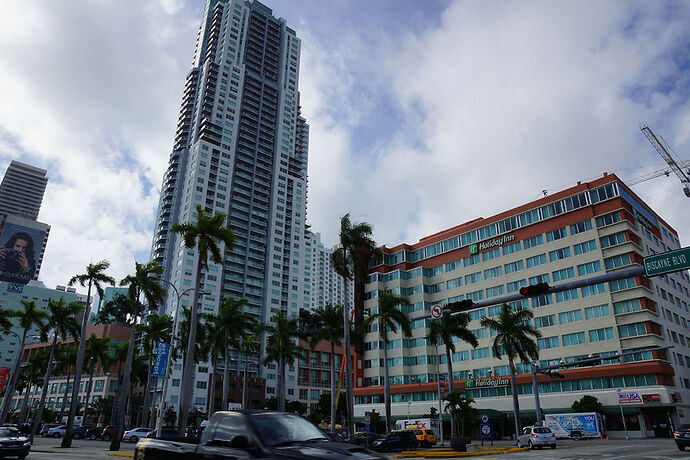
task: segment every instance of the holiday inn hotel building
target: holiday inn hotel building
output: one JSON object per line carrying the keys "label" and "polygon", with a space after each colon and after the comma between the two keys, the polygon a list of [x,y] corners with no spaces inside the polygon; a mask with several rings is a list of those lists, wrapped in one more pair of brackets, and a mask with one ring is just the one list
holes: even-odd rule
{"label": "holiday inn hotel building", "polygon": [[[412,337],[389,333],[388,361],[394,419],[422,416],[438,404],[437,373],[447,374],[445,346],[433,347],[425,340],[431,319],[414,319],[430,311],[432,305],[470,299],[477,303],[518,293],[521,287],[544,282],[552,286],[642,265],[643,257],[681,247],[676,232],[613,174],[604,176],[486,219],[480,218],[424,238],[416,244],[382,248],[382,263],[371,267],[361,303],[364,315],[376,310],[378,294],[386,290],[409,297],[410,306],[404,307],[412,321]],[[628,430],[635,436],[660,436],[671,419],[676,425],[690,420],[690,349],[688,273],[679,272],[650,278],[639,276],[509,302],[515,308],[530,308],[534,315],[533,324],[543,335],[538,341],[541,366],[659,346],[674,346],[667,350],[635,353],[622,359],[604,359],[601,365],[559,370],[563,378],[538,377],[541,404],[544,414],[569,411],[572,403],[586,395],[595,395],[604,406],[610,431],[622,430],[618,392],[639,393],[639,402],[622,404]],[[458,339],[452,359],[454,386],[475,399],[475,408],[511,417],[510,374],[506,357],[496,360],[490,351],[495,333],[480,326],[480,318],[497,316],[500,303],[470,310],[470,328],[480,343],[476,349]],[[362,354],[357,356],[355,417],[360,418],[372,408],[383,414],[383,349],[375,324],[365,335]],[[517,380],[523,416],[534,417],[534,401],[529,364],[518,363]]]}

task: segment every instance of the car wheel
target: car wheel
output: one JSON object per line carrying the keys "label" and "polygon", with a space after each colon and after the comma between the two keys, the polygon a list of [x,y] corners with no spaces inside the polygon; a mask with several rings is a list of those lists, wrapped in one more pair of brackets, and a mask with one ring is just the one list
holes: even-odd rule
{"label": "car wheel", "polygon": [[522,445],[519,439],[518,439],[516,443],[516,447],[518,448],[522,448]]}
{"label": "car wheel", "polygon": [[130,437],[130,441],[131,443],[135,443],[138,442],[138,437],[134,435]]}
{"label": "car wheel", "polygon": [[93,440],[97,439],[97,436],[95,434],[91,434],[89,437],[89,439]]}
{"label": "car wheel", "polygon": [[82,435],[78,432],[74,432],[76,433],[73,433],[73,439],[81,439]]}
{"label": "car wheel", "polygon": [[529,444],[529,449],[534,449],[534,446],[532,441],[530,439]]}
{"label": "car wheel", "polygon": [[56,432],[56,433],[53,434],[54,439],[55,438],[59,438],[60,436],[60,434]]}
{"label": "car wheel", "polygon": [[103,435],[102,439],[107,442],[111,440],[111,436],[108,434],[104,435]]}
{"label": "car wheel", "polygon": [[581,438],[581,433],[577,432],[573,432],[571,435],[572,439],[576,441],[580,440]]}

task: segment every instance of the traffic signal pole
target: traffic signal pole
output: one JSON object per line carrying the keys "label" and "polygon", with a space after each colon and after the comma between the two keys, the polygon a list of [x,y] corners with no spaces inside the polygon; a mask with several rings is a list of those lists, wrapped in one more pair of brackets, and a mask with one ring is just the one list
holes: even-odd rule
{"label": "traffic signal pole", "polygon": [[[645,275],[645,268],[641,266],[620,270],[615,272],[551,286],[546,285],[547,289],[543,292],[539,292],[525,295],[518,293],[492,299],[475,303],[470,300],[465,300],[454,303],[457,304],[457,308],[444,308],[444,314],[450,314],[496,305],[552,293],[567,291],[572,289],[604,283],[632,277]],[[431,313],[425,313],[409,319],[413,321],[424,319],[432,318]]]}

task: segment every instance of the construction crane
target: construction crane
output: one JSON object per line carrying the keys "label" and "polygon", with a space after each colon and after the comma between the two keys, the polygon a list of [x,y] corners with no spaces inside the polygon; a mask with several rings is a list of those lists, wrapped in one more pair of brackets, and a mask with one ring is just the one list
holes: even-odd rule
{"label": "construction crane", "polygon": [[[671,170],[667,167],[649,173],[645,175],[639,176],[625,181],[627,185],[631,186],[659,177],[663,175],[670,176]],[[681,169],[685,169],[690,168],[690,160],[685,160],[677,163]],[[686,174],[690,174],[690,169]]]}
{"label": "construction crane", "polygon": [[661,136],[656,136],[645,122],[640,127],[641,130],[660,155],[666,162],[671,170],[677,175],[681,182],[686,197],[690,197],[690,180],[686,174],[683,171],[678,163],[671,154],[672,150]]}

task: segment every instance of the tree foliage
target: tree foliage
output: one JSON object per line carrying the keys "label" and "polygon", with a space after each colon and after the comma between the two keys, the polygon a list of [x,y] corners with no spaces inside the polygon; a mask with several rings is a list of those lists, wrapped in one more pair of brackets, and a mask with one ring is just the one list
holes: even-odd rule
{"label": "tree foliage", "polygon": [[602,413],[603,408],[603,404],[594,396],[589,395],[585,395],[579,400],[574,401],[570,407],[576,412],[595,412]]}

